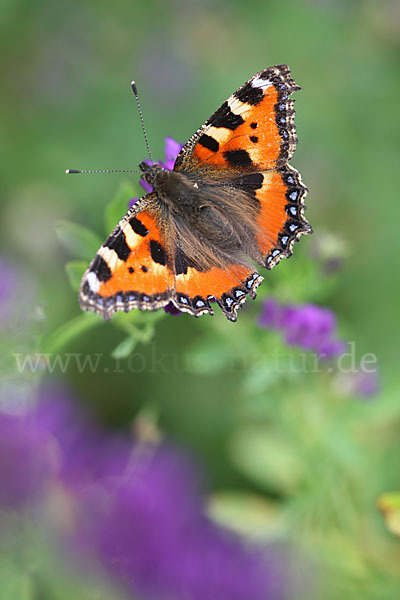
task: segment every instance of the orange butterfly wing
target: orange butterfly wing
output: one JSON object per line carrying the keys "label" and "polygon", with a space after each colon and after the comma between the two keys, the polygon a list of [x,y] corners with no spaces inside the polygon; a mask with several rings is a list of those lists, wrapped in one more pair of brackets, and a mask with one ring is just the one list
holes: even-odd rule
{"label": "orange butterfly wing", "polygon": [[243,175],[229,180],[230,184],[247,192],[257,204],[258,214],[256,220],[255,233],[259,256],[252,257],[263,266],[270,269],[278,263],[281,258],[291,256],[294,243],[300,236],[313,231],[304,216],[304,200],[308,190],[302,182],[299,172],[289,165],[279,169]]}
{"label": "orange butterfly wing", "polygon": [[130,311],[135,308],[141,309],[154,310],[167,304],[174,292],[174,276],[169,257],[166,241],[157,221],[158,208],[154,202],[155,194],[149,194],[136,203],[127,213],[101,247],[83,277],[80,292],[80,304],[83,309],[92,310],[108,320],[116,310]]}
{"label": "orange butterfly wing", "polygon": [[287,163],[295,150],[297,139],[295,130],[293,101],[288,98],[291,93],[300,89],[291,77],[289,68],[284,64],[263,70],[255,75],[232,95],[228,99],[192,137],[179,153],[173,170],[189,172],[194,170],[206,172],[213,176],[226,176],[226,170],[239,173],[244,171],[251,172],[279,167]]}
{"label": "orange butterfly wing", "polygon": [[200,271],[194,265],[190,266],[181,261],[182,268],[176,271],[176,293],[172,300],[175,306],[181,310],[199,316],[206,313],[214,314],[209,302],[210,298],[215,300],[229,320],[236,321],[238,309],[246,299],[247,294],[254,298],[256,289],[263,279],[253,268],[233,264],[224,269],[216,268]]}

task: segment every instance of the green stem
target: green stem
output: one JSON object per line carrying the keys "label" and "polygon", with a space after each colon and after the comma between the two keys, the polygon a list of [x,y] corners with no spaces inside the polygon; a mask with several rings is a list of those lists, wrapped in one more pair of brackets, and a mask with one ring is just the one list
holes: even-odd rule
{"label": "green stem", "polygon": [[46,352],[51,354],[59,351],[62,347],[81,334],[101,324],[103,319],[94,313],[85,312],[62,325],[48,336],[42,343],[42,347]]}

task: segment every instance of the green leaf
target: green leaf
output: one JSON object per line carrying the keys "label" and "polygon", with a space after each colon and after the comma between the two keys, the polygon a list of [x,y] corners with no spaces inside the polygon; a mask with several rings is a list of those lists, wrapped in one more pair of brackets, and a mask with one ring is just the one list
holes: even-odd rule
{"label": "green leaf", "polygon": [[72,288],[72,289],[79,292],[80,287],[80,283],[83,275],[88,265],[86,261],[70,261],[65,265],[65,269]]}
{"label": "green leaf", "polygon": [[256,537],[259,539],[275,538],[284,526],[283,512],[277,503],[266,500],[263,496],[241,491],[231,490],[229,491],[223,491],[213,494],[210,499],[208,511],[212,519],[220,525],[247,536]]}
{"label": "green leaf", "polygon": [[105,226],[107,234],[111,232],[126,213],[128,209],[129,201],[134,197],[142,194],[137,192],[135,186],[128,182],[123,182],[120,186],[117,192],[111,201],[106,207],[104,216]]}
{"label": "green leaf", "polygon": [[247,427],[237,432],[231,439],[229,447],[229,452],[233,462],[239,470],[256,483],[269,491],[273,490],[280,493],[291,494],[296,490],[303,477],[306,470],[306,466],[298,455],[298,450],[291,444],[290,440],[266,427]]}
{"label": "green leaf", "polygon": [[56,232],[60,240],[66,249],[72,254],[82,259],[85,259],[89,261],[93,259],[97,251],[103,242],[94,232],[83,226],[67,221],[59,221],[56,227]]}
{"label": "green leaf", "polygon": [[124,359],[128,357],[134,349],[138,341],[138,340],[131,336],[128,336],[119,344],[115,347],[111,354],[112,358],[116,359],[116,360],[120,359]]}

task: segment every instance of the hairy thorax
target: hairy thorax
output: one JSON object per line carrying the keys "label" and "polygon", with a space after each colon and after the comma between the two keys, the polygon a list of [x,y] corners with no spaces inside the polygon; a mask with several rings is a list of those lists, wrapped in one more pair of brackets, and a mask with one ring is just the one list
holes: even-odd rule
{"label": "hairy thorax", "polygon": [[157,165],[149,167],[146,164],[145,178],[147,182],[151,184],[161,202],[175,214],[189,219],[198,217],[199,210],[202,203],[199,185],[196,181],[191,179],[185,174],[165,169]]}
{"label": "hairy thorax", "polygon": [[197,258],[204,267],[212,262],[222,266],[231,259],[242,262],[243,253],[254,257],[257,253],[254,242],[256,233],[254,229],[258,207],[248,194],[225,181],[223,185],[219,180],[206,180],[202,177],[196,177],[196,172],[190,174],[167,170],[157,165],[149,166],[142,162],[140,167],[144,172],[145,180],[150,184],[164,208],[164,214],[169,223],[170,231],[174,230],[182,250],[193,259]]}

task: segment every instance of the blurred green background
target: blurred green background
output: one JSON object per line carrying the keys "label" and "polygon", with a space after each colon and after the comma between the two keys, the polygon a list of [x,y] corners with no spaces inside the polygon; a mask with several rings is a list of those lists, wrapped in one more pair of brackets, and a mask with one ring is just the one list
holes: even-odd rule
{"label": "blurred green background", "polygon": [[[54,375],[75,389],[98,420],[113,428],[127,428],[137,414],[152,414],[163,432],[201,458],[209,477],[214,517],[246,533],[267,540],[288,541],[318,567],[316,598],[398,598],[399,592],[400,541],[388,531],[375,503],[380,493],[400,489],[398,343],[399,253],[398,217],[400,4],[396,1],[299,0],[295,1],[129,1],[3,0],[0,17],[1,37],[1,232],[2,256],[10,256],[35,298],[23,308],[30,318],[16,331],[6,333],[3,386],[21,385],[21,393],[49,373],[17,378],[13,353],[54,352],[101,355],[101,367],[93,374],[86,368],[81,374],[73,361],[64,372],[56,367]],[[229,323],[221,314],[196,320],[188,316],[140,314],[133,333],[125,321],[103,325],[100,318],[85,332],[80,321],[77,335],[70,335],[70,320],[80,316],[76,292],[71,287],[64,266],[72,258],[55,234],[58,221],[74,221],[105,238],[104,213],[123,183],[126,197],[141,194],[136,175],[65,176],[65,168],[134,168],[147,156],[129,81],[137,81],[153,156],[162,158],[165,135],[185,142],[229,94],[260,69],[287,62],[302,91],[296,94],[296,124],[300,143],[292,162],[310,189],[306,212],[315,234],[301,240],[291,260],[266,275],[257,301],[240,314],[237,324]],[[357,361],[368,352],[378,356],[380,394],[366,401],[346,392],[338,373],[279,373],[257,366],[261,356],[267,362],[281,343],[278,337],[256,326],[262,300],[272,292],[283,302],[318,302],[336,312],[342,337],[355,343]],[[340,266],[330,275],[323,274],[320,251],[332,251]],[[132,355],[119,346],[119,364],[111,354],[128,335],[137,342]]]}

